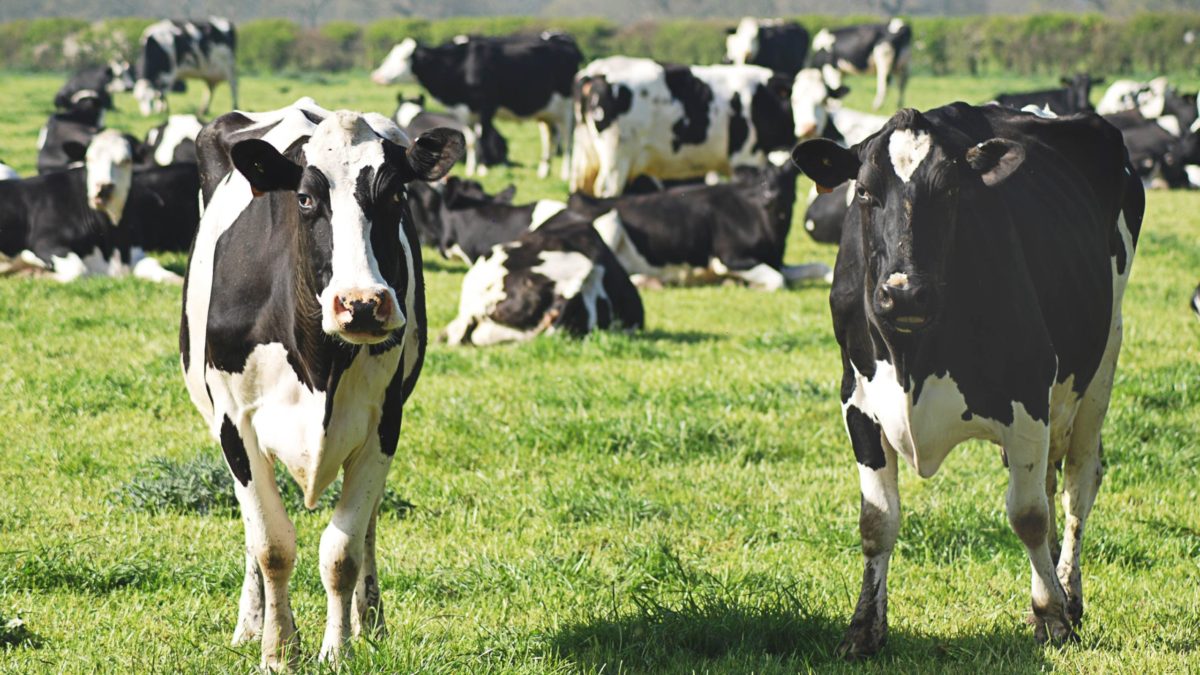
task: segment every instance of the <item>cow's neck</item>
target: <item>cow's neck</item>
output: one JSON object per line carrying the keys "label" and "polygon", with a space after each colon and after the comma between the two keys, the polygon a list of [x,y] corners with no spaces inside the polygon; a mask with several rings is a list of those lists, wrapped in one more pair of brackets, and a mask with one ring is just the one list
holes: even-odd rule
{"label": "cow's neck", "polygon": [[428,90],[431,95],[444,105],[451,106],[464,103],[463,96],[449,88],[446,83],[456,82],[456,77],[434,51],[419,47],[412,53],[411,64],[412,71],[417,81]]}

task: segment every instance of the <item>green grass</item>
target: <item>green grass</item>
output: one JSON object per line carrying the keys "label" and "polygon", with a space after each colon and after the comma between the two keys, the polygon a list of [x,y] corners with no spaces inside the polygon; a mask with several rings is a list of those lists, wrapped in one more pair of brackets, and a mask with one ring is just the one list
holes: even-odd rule
{"label": "green grass", "polygon": [[[1040,649],[1023,621],[1029,605],[1029,563],[1003,512],[1006,477],[997,448],[972,442],[956,450],[938,476],[924,481],[901,469],[904,520],[891,575],[891,642],[876,660],[850,668],[832,656],[859,587],[857,472],[836,404],[840,364],[828,317],[827,287],[816,285],[770,295],[726,286],[646,292],[647,330],[635,336],[603,335],[481,350],[434,347],[409,410],[388,486],[402,508],[382,517],[379,533],[381,581],[391,636],[373,645],[360,642],[346,669],[355,672],[775,672],[856,670],[918,672],[1181,672],[1200,668],[1200,443],[1200,326],[1185,307],[1200,268],[1200,193],[1151,193],[1145,229],[1126,299],[1127,339],[1105,437],[1108,470],[1084,546],[1085,619],[1079,645]],[[0,631],[0,672],[246,672],[258,662],[257,646],[229,648],[241,578],[242,526],[220,503],[222,485],[208,478],[220,454],[185,395],[177,357],[178,288],[99,278],[63,287],[44,280],[0,279],[0,626],[19,616],[25,625]],[[392,90],[373,86],[361,75],[315,79],[246,78],[242,105],[266,109],[310,93],[323,105],[392,112]],[[59,78],[1,74],[0,155],[27,173],[34,165],[33,142]],[[325,601],[316,565],[318,541],[330,512],[293,510],[301,553],[291,592],[306,651],[314,654],[323,628]],[[564,194],[561,181],[535,179],[536,131],[531,127],[504,125],[522,167],[487,176],[490,190],[516,181],[521,201]],[[951,99],[981,100],[997,91],[1041,82],[916,78],[909,102],[923,108]],[[430,322],[437,330],[452,318],[464,269],[426,252]],[[833,260],[834,249],[812,244],[795,228],[788,261]],[[139,132],[149,126],[124,94],[110,124]],[[869,96],[869,81],[854,80],[857,107]],[[206,515],[189,506],[197,495],[217,505]],[[173,98],[177,111],[196,105],[199,93]]]}

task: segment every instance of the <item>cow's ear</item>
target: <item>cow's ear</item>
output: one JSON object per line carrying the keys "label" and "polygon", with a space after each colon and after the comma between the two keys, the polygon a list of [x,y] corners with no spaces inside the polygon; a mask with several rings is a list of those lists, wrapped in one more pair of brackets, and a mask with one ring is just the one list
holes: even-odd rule
{"label": "cow's ear", "polygon": [[830,98],[840,99],[846,96],[850,92],[850,88],[844,84],[839,86],[835,89],[829,89],[828,94]]}
{"label": "cow's ear", "polygon": [[736,33],[737,31],[737,27],[727,27],[725,31],[726,35],[732,35]]}
{"label": "cow's ear", "polygon": [[498,193],[494,197],[494,201],[498,203],[504,203],[511,204],[515,196],[516,190],[516,186],[510,183],[506,188]]}
{"label": "cow's ear", "polygon": [[842,183],[857,176],[861,163],[856,153],[827,139],[813,139],[799,144],[792,152],[792,161],[819,186],[828,190],[836,187]]}
{"label": "cow's ear", "polygon": [[[420,135],[407,150],[398,163],[402,173],[407,180],[435,181],[446,175],[454,164],[461,159],[465,151],[465,140],[463,134],[459,131],[443,127],[439,127]],[[387,153],[385,145],[385,153],[391,157],[393,153]]]}
{"label": "cow's ear", "polygon": [[66,156],[71,163],[78,162],[82,162],[85,160],[87,147],[86,145],[77,141],[68,140],[64,142],[61,147]]}
{"label": "cow's ear", "polygon": [[966,152],[965,159],[972,170],[977,173],[984,184],[990,187],[1000,184],[1019,168],[1025,159],[1025,148],[1012,140],[993,138],[971,148]]}
{"label": "cow's ear", "polygon": [[260,139],[251,139],[237,142],[230,151],[234,166],[247,179],[255,196],[269,192],[283,190],[293,191],[298,188],[303,171],[302,167],[288,159],[269,143]]}
{"label": "cow's ear", "polygon": [[426,103],[426,98],[424,94],[420,94],[416,97],[415,102],[420,107],[424,108]]}

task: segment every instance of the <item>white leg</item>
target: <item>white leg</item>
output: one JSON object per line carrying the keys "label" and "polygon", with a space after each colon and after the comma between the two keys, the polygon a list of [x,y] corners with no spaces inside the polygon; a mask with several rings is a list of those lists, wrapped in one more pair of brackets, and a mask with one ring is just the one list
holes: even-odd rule
{"label": "white leg", "polygon": [[550,165],[553,149],[553,135],[551,127],[548,122],[539,119],[537,123],[539,130],[542,150],[538,168],[538,177],[543,179],[549,176],[550,169]]}
{"label": "white leg", "polygon": [[[371,440],[345,469],[342,493],[330,523],[321,537],[320,554],[320,571],[327,595],[327,624],[319,656],[321,661],[336,663],[351,634],[352,626],[353,595],[360,582],[360,575],[366,567],[364,551],[367,531],[384,488],[391,457],[380,451],[377,435]],[[377,618],[372,620],[382,622],[381,604],[373,607]]]}
{"label": "white leg", "polygon": [[[785,279],[782,273],[763,262],[747,270],[737,270],[719,269],[714,265],[713,269],[716,274],[740,279],[756,290],[771,291],[781,290],[785,285]],[[724,268],[724,264],[719,267]]]}
{"label": "white leg", "polygon": [[477,135],[468,127],[464,129],[464,134],[466,149],[466,165],[465,169],[467,177],[472,177],[476,175],[477,167],[477,157],[476,153]]}
{"label": "white leg", "polygon": [[875,98],[872,106],[875,111],[881,108],[886,98],[887,84],[893,68],[896,54],[891,45],[885,43],[877,46],[872,54],[877,80],[877,89]]}
{"label": "white leg", "polygon": [[355,591],[352,606],[352,631],[355,636],[365,635],[371,639],[379,639],[386,636],[386,624],[384,619],[383,606],[378,582],[379,578],[376,560],[376,527],[378,519],[378,504],[377,502],[369,522],[364,541],[363,564]]}
{"label": "white leg", "polygon": [[247,533],[246,566],[244,578],[239,604],[238,618],[232,641],[234,647],[259,638],[262,632],[264,616],[264,599],[263,576],[258,564],[256,556],[252,554],[249,538],[250,527],[245,517],[242,518]]}
{"label": "white leg", "polygon": [[228,83],[231,90],[232,106],[234,110],[238,109],[238,80],[235,72],[231,72]]}
{"label": "white leg", "polygon": [[182,277],[175,273],[162,267],[160,263],[154,258],[150,257],[143,257],[134,264],[133,271],[133,276],[137,278],[159,283],[166,283],[178,285],[182,285],[183,281]]}
{"label": "white leg", "polygon": [[802,281],[817,280],[821,280],[832,281],[832,270],[829,266],[822,263],[809,263],[798,265],[785,265],[781,271],[783,276],[788,283],[794,283]]}
{"label": "white leg", "polygon": [[567,104],[565,113],[556,129],[557,139],[562,156],[561,161],[560,176],[562,180],[567,181],[571,178],[571,168],[573,164],[574,115],[571,106]]}
{"label": "white leg", "polygon": [[209,110],[213,96],[214,82],[212,81],[206,81],[207,87],[203,94],[202,102],[198,114],[201,117],[206,116]]}

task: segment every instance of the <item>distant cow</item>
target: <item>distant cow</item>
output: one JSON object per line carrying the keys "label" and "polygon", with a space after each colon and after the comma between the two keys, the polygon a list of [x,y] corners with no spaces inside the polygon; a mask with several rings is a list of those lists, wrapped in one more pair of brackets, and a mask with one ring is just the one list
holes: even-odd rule
{"label": "distant cow", "polygon": [[[494,132],[493,121],[497,116],[537,120],[542,138],[542,151],[538,171],[540,177],[549,176],[551,156],[556,143],[563,151],[563,178],[570,165],[568,141],[572,136],[571,90],[574,75],[582,60],[582,55],[573,38],[561,33],[546,32],[539,35],[515,35],[499,37],[463,36],[437,47],[426,47],[409,38],[396,45],[371,77],[377,84],[417,83],[469,125],[479,124],[477,134],[485,143]],[[490,162],[499,158],[487,157]]]}
{"label": "distant cow", "polygon": [[642,173],[661,179],[688,178],[714,171],[728,175],[738,166],[765,166],[769,152],[789,148],[794,144],[789,100],[791,82],[763,67],[742,65],[684,66],[616,55],[591,62],[576,78],[577,120],[570,190],[600,196],[618,196],[632,179]]}
{"label": "distant cow", "polygon": [[[102,110],[114,110],[112,93],[130,90],[133,86],[133,81],[128,64],[122,61],[114,61],[104,66],[95,66],[82,69],[73,74],[55,95],[54,102],[56,109],[61,112],[73,109],[86,99],[95,99]],[[96,124],[102,124],[101,118]]]}
{"label": "distant cow", "polygon": [[216,84],[226,81],[230,88],[234,109],[238,104],[236,65],[236,36],[233,24],[226,19],[213,17],[206,21],[181,21],[165,20],[150,25],[142,32],[137,68],[137,77],[133,93],[143,116],[168,111],[167,92],[175,90],[186,79],[201,79],[207,84],[199,114],[207,114]]}
{"label": "distant cow", "polygon": [[840,242],[842,234],[842,224],[848,211],[852,206],[855,195],[853,180],[826,192],[821,192],[814,186],[810,193],[804,219],[805,232],[816,242],[836,245]]}
{"label": "distant cow", "polygon": [[231,112],[208,123],[197,141],[205,210],[188,265],[180,330],[180,352],[187,390],[228,463],[246,529],[245,571],[234,644],[261,638],[262,666],[274,669],[299,667],[299,639],[288,596],[288,582],[296,561],[296,536],[276,486],[274,463],[279,459],[298,483],[309,508],[344,469],[341,497],[320,544],[320,576],[327,594],[327,618],[319,658],[335,665],[352,633],[378,637],[384,628],[375,552],[377,512],[399,436],[404,405],[413,390],[423,362],[427,332],[421,253],[406,202],[406,184],[440,178],[463,153],[461,133],[434,129],[407,145],[397,125],[382,115],[326,110],[303,98],[286,109],[262,113]]}
{"label": "distant cow", "polygon": [[785,244],[792,220],[797,171],[790,163],[784,167],[769,166],[758,171],[754,179],[743,173],[738,181],[709,186],[675,188],[664,192],[599,199],[580,194],[571,195],[568,207],[571,213],[588,218],[625,268],[638,284],[684,284],[714,282],[725,278],[736,279],[760,290],[779,290],[788,282],[823,277],[830,271],[824,264],[789,266],[783,264]]}
{"label": "distant cow", "polygon": [[1031,105],[1047,109],[1058,115],[1065,115],[1083,112],[1090,112],[1094,110],[1089,100],[1091,87],[1104,82],[1103,78],[1097,78],[1084,73],[1061,78],[1062,88],[1041,90],[1022,93],[1006,93],[997,95],[994,100],[999,105],[1019,110]]}
{"label": "distant cow", "polygon": [[804,66],[809,46],[809,32],[800,24],[779,19],[762,20],[745,16],[735,29],[730,29],[726,39],[726,63],[763,66],[788,77],[794,77]]}
{"label": "distant cow", "polygon": [[841,87],[841,73],[857,74],[873,72],[877,75],[877,90],[872,109],[879,109],[885,101],[888,85],[894,74],[898,93],[898,106],[902,106],[909,73],[908,69],[911,52],[912,28],[901,19],[895,18],[885,24],[863,24],[834,29],[821,29],[812,41],[813,53],[809,65],[822,71],[832,88]]}
{"label": "distant cow", "polygon": [[197,163],[195,141],[203,125],[195,115],[185,114],[183,115],[170,115],[167,121],[149,130],[144,141],[143,153],[146,162],[160,166],[165,166],[176,163]]}
{"label": "distant cow", "polygon": [[469,177],[477,173],[477,165],[481,163],[486,166],[508,164],[507,142],[493,127],[490,131],[488,145],[480,145],[472,124],[466,123],[457,116],[447,113],[439,113],[426,110],[424,94],[410,100],[400,93],[397,97],[398,106],[392,118],[409,137],[415,137],[427,130],[439,127],[455,129],[463,133],[466,143],[466,172]]}
{"label": "distant cow", "polygon": [[809,68],[799,72],[793,82],[791,94],[791,107],[796,138],[805,140],[816,137],[826,138],[847,146],[856,144],[880,129],[888,118],[843,107],[840,99],[849,92],[844,85],[832,89],[819,70]]}
{"label": "distant cow", "polygon": [[[991,105],[976,107],[958,103],[925,112],[903,109],[874,137],[850,150],[821,139],[801,144],[793,157],[817,184],[831,188],[854,178],[855,204],[850,210],[838,255],[830,304],[844,369],[840,395],[845,424],[858,465],[861,499],[860,529],[865,567],[858,603],[839,651],[850,659],[876,653],[887,639],[887,573],[900,522],[897,463],[900,456],[923,477],[933,476],[954,446],[968,439],[986,439],[1002,446],[1009,474],[1006,505],[1010,524],[1026,548],[1032,568],[1032,621],[1038,641],[1072,639],[1083,612],[1080,561],[1081,537],[1102,476],[1101,433],[1122,338],[1121,300],[1131,267],[1145,203],[1141,185],[1131,174],[1119,132],[1094,114],[1052,120]],[[1060,547],[1052,501],[1060,462],[1065,480],[1065,534]]]}
{"label": "distant cow", "polygon": [[644,311],[640,296],[621,265],[588,222],[564,212],[537,229],[524,232],[515,241],[497,246],[475,263],[464,276],[458,315],[446,328],[443,335],[450,344],[483,346],[506,342],[526,341],[542,334],[562,333],[578,337],[594,330],[616,328],[631,331],[643,327]]}
{"label": "distant cow", "polygon": [[1182,188],[1191,186],[1187,166],[1200,164],[1200,132],[1187,131],[1181,138],[1174,135],[1155,120],[1147,120],[1136,109],[1104,116],[1107,121],[1120,129],[1130,156],[1131,165],[1146,187]]}

